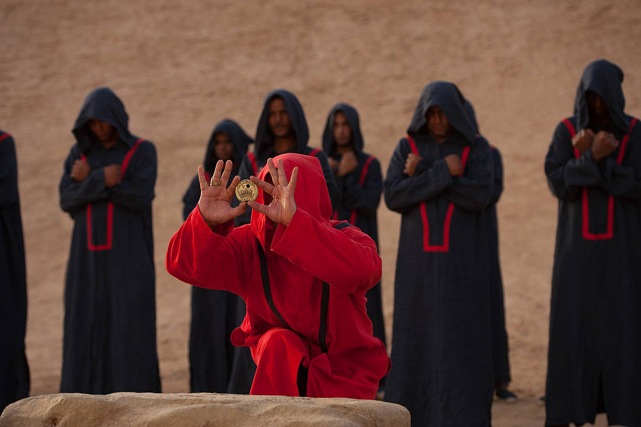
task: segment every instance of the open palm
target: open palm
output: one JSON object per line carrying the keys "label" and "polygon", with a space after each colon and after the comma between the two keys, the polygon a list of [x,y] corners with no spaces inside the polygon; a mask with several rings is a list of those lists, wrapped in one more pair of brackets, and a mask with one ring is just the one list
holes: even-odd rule
{"label": "open palm", "polygon": [[226,164],[220,159],[216,165],[212,179],[212,183],[220,183],[220,185],[211,185],[206,181],[204,169],[201,165],[198,169],[198,174],[201,190],[201,194],[198,206],[201,214],[205,222],[211,227],[226,223],[232,220],[245,212],[246,208],[246,203],[242,203],[235,208],[230,207],[234,196],[235,189],[241,177],[235,176],[228,188],[227,187],[233,164],[229,159]]}
{"label": "open palm", "polygon": [[272,199],[268,206],[253,201],[248,203],[251,208],[265,215],[274,222],[278,224],[289,225],[297,209],[294,196],[297,179],[298,169],[296,166],[292,172],[289,183],[288,182],[283,164],[282,159],[278,159],[278,168],[276,168],[271,157],[267,163],[273,184],[268,183],[253,176],[251,178],[252,182],[256,183],[266,193],[270,195]]}

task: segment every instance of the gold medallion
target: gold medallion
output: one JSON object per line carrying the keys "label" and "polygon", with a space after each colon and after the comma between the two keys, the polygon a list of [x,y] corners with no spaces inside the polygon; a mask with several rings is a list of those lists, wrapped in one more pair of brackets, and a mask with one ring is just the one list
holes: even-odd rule
{"label": "gold medallion", "polygon": [[258,186],[249,179],[245,179],[240,181],[235,190],[235,194],[240,202],[255,201],[258,196]]}

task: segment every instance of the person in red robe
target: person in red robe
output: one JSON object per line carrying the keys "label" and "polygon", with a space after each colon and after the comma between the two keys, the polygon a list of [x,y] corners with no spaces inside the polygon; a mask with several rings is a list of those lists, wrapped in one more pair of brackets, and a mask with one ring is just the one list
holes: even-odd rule
{"label": "person in red robe", "polygon": [[[322,169],[317,158],[288,152],[268,161],[268,168],[263,168],[258,178],[250,177],[260,188],[257,200],[230,206],[241,177],[235,177],[228,186],[232,163],[219,161],[209,184],[205,179],[203,167],[199,167],[201,195],[198,205],[171,240],[166,255],[166,271],[183,281],[201,287],[231,291],[246,300],[247,313],[241,327],[234,331],[231,338],[233,345],[249,347],[257,367],[250,394],[375,399],[380,379],[389,372],[390,362],[383,343],[373,336],[372,324],[367,315],[365,295],[381,278],[381,262],[374,240],[348,222],[330,220],[332,209]],[[252,210],[250,224],[234,227],[233,219],[242,214],[248,205]]]}

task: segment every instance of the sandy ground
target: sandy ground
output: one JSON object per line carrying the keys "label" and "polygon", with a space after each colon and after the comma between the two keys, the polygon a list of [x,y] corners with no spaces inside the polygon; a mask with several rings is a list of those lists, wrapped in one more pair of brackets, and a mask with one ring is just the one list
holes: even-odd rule
{"label": "sandy ground", "polygon": [[[475,105],[482,133],[502,151],[505,167],[505,191],[499,205],[500,237],[514,391],[522,398],[518,404],[495,404],[494,426],[541,426],[545,411],[534,402],[544,392],[550,284],[557,205],[547,188],[542,162],[557,121],[571,114],[575,90],[584,65],[602,56],[620,65],[627,74],[624,84],[628,114],[641,115],[640,14],[636,0],[442,1],[245,1],[224,0],[140,1],[1,0],[0,5],[0,99],[0,128],[13,134],[17,142],[20,187],[27,255],[29,298],[27,352],[32,374],[32,396],[57,392],[61,365],[64,276],[72,222],[59,208],[57,186],[63,162],[74,140],[70,131],[85,95],[96,86],[110,86],[123,100],[130,115],[131,131],[155,142],[158,152],[159,170],[154,207],[158,313],[158,347],[164,392],[188,392],[187,342],[189,323],[189,287],[168,276],[163,265],[168,240],[181,224],[181,198],[203,155],[213,124],[226,117],[235,119],[253,136],[265,93],[280,86],[298,94],[307,115],[311,135],[310,146],[319,146],[327,110],[338,101],[351,103],[360,111],[366,149],[379,158],[385,171],[394,147],[407,128],[421,89],[432,80],[454,81]],[[400,217],[381,204],[379,214],[385,309],[390,335],[393,306],[393,282]]]}

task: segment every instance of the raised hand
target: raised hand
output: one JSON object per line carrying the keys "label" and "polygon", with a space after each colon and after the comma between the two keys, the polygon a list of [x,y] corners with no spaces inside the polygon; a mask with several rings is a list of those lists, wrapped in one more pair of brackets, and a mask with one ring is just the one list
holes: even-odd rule
{"label": "raised hand", "polygon": [[205,178],[205,172],[202,166],[198,166],[198,176],[200,184],[201,194],[198,204],[199,209],[204,221],[211,228],[226,223],[243,214],[246,209],[246,203],[241,203],[235,209],[231,207],[235,189],[240,180],[239,176],[235,176],[228,188],[227,186],[233,165],[233,161],[229,160],[225,163],[220,159],[216,165],[214,173],[210,182],[208,183]]}
{"label": "raised hand", "polygon": [[409,153],[406,159],[405,166],[403,172],[409,176],[413,176],[420,161],[424,158],[420,156],[413,153]]}
{"label": "raised hand", "polygon": [[297,209],[294,196],[297,179],[298,169],[296,166],[292,171],[289,183],[288,183],[282,159],[278,159],[278,170],[275,166],[271,157],[267,163],[273,184],[268,183],[253,176],[250,179],[260,187],[266,194],[270,195],[272,200],[267,206],[253,201],[248,202],[249,206],[253,209],[265,215],[274,222],[278,224],[289,225]]}
{"label": "raised hand", "polygon": [[70,175],[71,178],[78,182],[82,182],[90,173],[91,169],[89,165],[86,161],[81,159],[77,159],[74,163]]}
{"label": "raised hand", "polygon": [[614,135],[611,133],[603,131],[599,131],[595,136],[593,142],[592,151],[592,155],[593,159],[597,162],[606,157],[616,149],[619,144]]}

